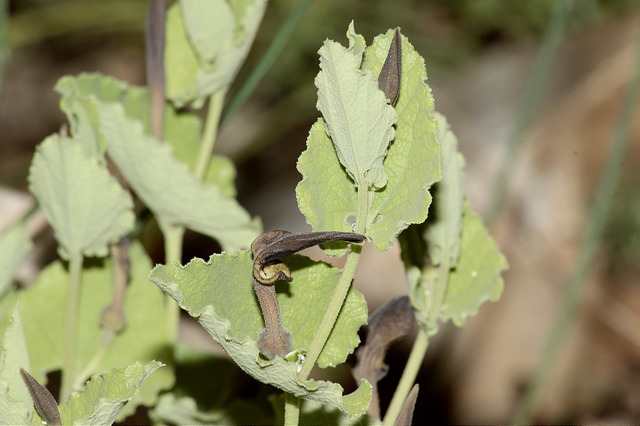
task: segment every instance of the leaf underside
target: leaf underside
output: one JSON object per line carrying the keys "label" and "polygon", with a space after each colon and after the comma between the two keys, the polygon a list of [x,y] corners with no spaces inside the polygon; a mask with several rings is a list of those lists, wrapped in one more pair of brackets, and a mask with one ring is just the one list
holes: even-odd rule
{"label": "leaf underside", "polygon": [[[420,223],[425,220],[431,199],[428,189],[436,181],[440,179],[440,146],[436,137],[436,120],[431,114],[433,107],[433,100],[429,86],[425,83],[426,73],[423,60],[404,36],[402,36],[402,78],[399,95],[395,108],[397,119],[394,138],[383,161],[384,172],[387,177],[386,185],[381,190],[369,192],[372,200],[367,221],[367,236],[378,249],[385,251],[391,247],[397,235],[411,223]],[[339,160],[334,144],[328,135],[325,119],[319,119],[311,128],[307,142],[307,149],[300,156],[297,167],[303,178],[296,189],[299,208],[315,231],[331,230],[342,231],[351,231],[350,219],[356,216],[357,193],[353,182]],[[376,78],[379,74],[389,49],[394,30],[390,30],[385,34],[377,37],[364,53],[362,68]],[[343,254],[343,250],[327,250],[332,255]]]}

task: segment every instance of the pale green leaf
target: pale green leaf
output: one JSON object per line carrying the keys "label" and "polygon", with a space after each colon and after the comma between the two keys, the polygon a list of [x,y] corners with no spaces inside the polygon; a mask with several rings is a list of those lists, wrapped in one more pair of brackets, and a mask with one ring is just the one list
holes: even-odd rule
{"label": "pale green leaf", "polygon": [[131,197],[108,171],[96,158],[86,156],[79,142],[75,140],[57,135],[52,135],[38,146],[31,165],[29,177],[30,189],[37,197],[53,229],[59,244],[59,253],[65,259],[72,253],[81,253],[86,256],[105,256],[108,252],[108,246],[131,230],[135,218],[132,211],[133,205]]}
{"label": "pale green leaf", "polygon": [[463,182],[463,169],[465,162],[462,154],[458,152],[457,139],[449,127],[446,119],[443,115],[436,113],[439,128],[438,137],[442,147],[442,180],[435,185],[436,197],[435,209],[431,216],[432,220],[425,232],[425,239],[430,260],[434,266],[441,265],[445,256],[448,267],[452,268],[456,265],[460,249],[460,237],[464,205]]}
{"label": "pale green leaf", "polygon": [[100,115],[100,131],[107,141],[107,152],[140,198],[155,214],[159,222],[171,225],[182,225],[218,240],[224,249],[234,249],[248,246],[259,234],[261,227],[259,221],[251,219],[248,213],[234,199],[224,196],[217,186],[202,184],[191,174],[186,166],[173,157],[171,147],[166,144],[160,144],[150,136],[146,135],[140,123],[128,118],[120,104],[98,104],[98,111]]}
{"label": "pale green leaf", "polygon": [[[171,336],[170,323],[164,294],[146,279],[151,263],[139,244],[135,243],[130,246],[131,278],[126,288],[124,306],[127,326],[108,342],[104,342],[104,331],[100,324],[101,313],[113,300],[112,265],[109,259],[87,267],[83,270],[79,304],[77,348],[77,371],[85,371],[100,351],[104,351],[100,360],[86,373],[90,375],[117,365],[124,365],[137,361],[159,359],[169,365],[171,357],[169,349],[173,343]],[[61,307],[65,306],[68,279],[68,273],[61,262],[54,262],[43,270],[34,284],[18,294],[22,311],[30,313],[23,320],[31,364],[31,374],[41,383],[46,384],[46,373],[61,368],[63,364],[65,311]],[[137,399],[127,406],[125,410],[134,410],[134,404],[154,405],[160,391],[171,387],[175,381],[173,368],[163,368],[152,376],[143,384],[141,393]]]}
{"label": "pale green leaf", "polygon": [[[74,77],[64,76],[56,83],[56,90],[62,95],[61,107],[70,122],[73,135],[82,142],[86,152],[102,155],[106,148],[106,141],[100,132],[99,117],[94,99],[107,103],[121,102],[128,118],[141,122],[144,126],[145,134],[150,135],[150,102],[148,90],[142,87],[132,86],[108,76],[84,73]],[[169,141],[174,150],[173,155],[192,170],[195,164],[201,141],[201,122],[197,116],[177,110],[167,103],[164,114],[164,138]],[[235,197],[235,168],[230,160],[214,154],[211,159],[203,180],[218,186],[223,194],[228,197]]]}
{"label": "pale green leaf", "polygon": [[[179,301],[181,307],[197,318],[205,305],[213,305],[217,314],[230,320],[229,335],[240,341],[249,338],[256,340],[260,331],[264,328],[262,314],[252,286],[252,258],[248,251],[214,254],[207,263],[197,257],[183,267],[174,262],[167,265],[157,265],[149,277],[166,292]],[[293,279],[292,283],[280,282],[276,283],[283,324],[293,334],[293,350],[306,351],[324,314],[340,276],[340,271],[323,262],[314,262],[304,256],[294,255],[286,257],[284,261],[291,268]],[[357,331],[366,321],[367,315],[366,300],[356,289],[352,288],[349,292],[333,331],[326,343],[318,360],[320,367],[332,366],[343,362],[359,343]]]}
{"label": "pale green leaf", "polygon": [[[390,248],[398,234],[410,224],[424,222],[431,200],[428,188],[440,178],[440,146],[436,138],[436,120],[431,114],[433,107],[433,100],[429,86],[425,83],[426,73],[423,60],[403,35],[402,37],[402,79],[399,96],[395,108],[398,115],[394,140],[391,144],[383,164],[388,178],[387,184],[382,190],[369,192],[373,199],[367,221],[367,235],[377,248],[384,251]],[[326,134],[324,120],[314,123],[307,141],[307,150],[300,156],[297,167],[303,177],[296,189],[299,207],[315,231],[331,230],[352,231],[348,220],[356,214],[357,194],[352,182],[340,164],[331,140]],[[384,35],[378,36],[365,52],[363,66],[376,78],[386,57],[394,30],[390,30]]]}
{"label": "pale green leaf", "polygon": [[327,131],[333,141],[339,160],[355,183],[364,190],[372,187],[381,188],[386,185],[387,177],[383,167],[383,162],[389,143],[394,137],[393,125],[398,119],[393,107],[387,104],[384,94],[378,87],[377,77],[368,70],[361,70],[363,41],[355,34],[352,22],[349,28],[350,49],[328,39],[319,50],[321,70],[314,81],[318,91],[317,107],[324,117]]}
{"label": "pale green leaf", "polygon": [[180,0],[180,4],[185,30],[193,48],[201,61],[204,62],[213,63],[215,59],[221,55],[223,49],[231,47],[232,39],[233,41],[234,19],[233,14],[228,2],[224,0]]}
{"label": "pale green leaf", "polygon": [[0,378],[0,425],[24,425],[29,424],[28,408],[24,402],[16,400],[9,395],[9,383],[5,380]]}
{"label": "pale green leaf", "polygon": [[81,392],[71,394],[69,399],[60,405],[60,412],[63,424],[74,425],[111,425],[116,419],[122,410],[125,404],[138,394],[140,385],[154,371],[164,365],[160,362],[152,361],[145,364],[139,362],[123,367],[110,369],[98,375],[92,377]]}
{"label": "pale green leaf", "polygon": [[[182,9],[177,3],[170,7],[167,13],[165,60],[167,97],[178,106],[190,103],[199,108],[208,96],[215,92],[226,89],[233,80],[240,66],[245,59],[256,33],[266,5],[266,0],[255,0],[250,2],[231,2],[230,6],[233,13],[233,21],[229,19],[227,12],[216,14],[214,5],[203,8],[198,5],[182,3]],[[204,56],[198,54],[191,41],[196,33],[203,38],[210,38],[215,31],[217,39],[213,40],[217,45],[201,45],[206,52]],[[197,26],[193,19],[183,19],[184,6],[197,8],[186,12],[190,14],[199,14]],[[217,26],[221,31],[214,30]],[[203,29],[207,25],[211,28]]]}
{"label": "pale green leaf", "polygon": [[[330,138],[326,135],[324,119],[320,118],[311,128],[307,141],[307,149],[301,153],[297,163],[297,168],[303,176],[303,180],[296,186],[296,195],[299,208],[315,231],[326,231],[330,230],[352,232],[351,225],[347,222],[350,216],[355,217],[356,212],[357,194],[356,188],[339,161]],[[345,249],[327,251],[333,255],[342,255]],[[341,244],[337,246],[345,247]]]}
{"label": "pale green leaf", "polygon": [[199,410],[195,400],[190,397],[176,397],[173,393],[168,393],[161,396],[158,402],[153,409],[151,416],[155,422],[159,422],[179,425],[213,424],[222,424],[222,417],[220,412],[207,413]]}
{"label": "pale green leaf", "polygon": [[[395,138],[389,149],[383,165],[390,181],[382,191],[374,193],[369,219],[371,224],[367,230],[367,235],[379,250],[388,250],[400,232],[415,223],[421,223],[426,219],[431,199],[429,192],[430,186],[441,178],[440,165],[440,145],[436,138],[437,124],[432,114],[434,103],[430,87],[426,84],[427,76],[423,59],[415,50],[406,37],[402,36],[402,75],[399,96],[395,106],[398,116]],[[390,29],[386,34],[376,37],[370,47],[366,50],[363,65],[377,77],[386,58],[394,32]]]}
{"label": "pale green leaf", "polygon": [[449,278],[441,310],[440,318],[444,320],[451,319],[458,326],[462,326],[468,316],[474,315],[482,304],[487,300],[495,301],[500,297],[504,284],[500,273],[508,268],[507,261],[488,232],[480,217],[472,211],[469,205],[465,202],[460,248],[460,254],[457,266],[449,274]]}
{"label": "pale green leaf", "polygon": [[[178,302],[180,306],[196,318],[242,369],[261,382],[267,383],[306,399],[311,399],[339,408],[353,416],[365,411],[370,397],[370,386],[367,382],[353,394],[342,397],[342,387],[334,383],[310,381],[298,384],[297,377],[298,362],[290,362],[278,357],[273,361],[266,363],[260,360],[256,342],[259,333],[264,327],[261,311],[253,290],[251,277],[252,265],[251,254],[245,251],[212,255],[208,263],[196,258],[184,267],[174,262],[167,265],[159,265],[151,272],[150,279]],[[306,352],[327,307],[340,275],[339,271],[322,262],[313,262],[303,256],[293,255],[283,260],[292,269],[293,283],[277,283],[278,297],[282,314],[283,325],[292,332],[294,351]],[[356,331],[366,320],[366,304],[362,295],[352,288],[348,295],[339,317],[319,359],[319,365],[326,366],[343,362],[359,342]]]}
{"label": "pale green leaf", "polygon": [[26,341],[21,318],[19,304],[16,304],[13,310],[8,324],[0,342],[0,424],[24,424],[28,422],[34,410],[33,402],[20,373],[21,368],[26,371],[30,371],[30,365]]}
{"label": "pale green leaf", "polygon": [[0,236],[0,296],[4,293],[5,289],[10,285],[18,269],[29,252],[31,248],[31,243],[27,229],[23,224],[17,224],[3,232]]}

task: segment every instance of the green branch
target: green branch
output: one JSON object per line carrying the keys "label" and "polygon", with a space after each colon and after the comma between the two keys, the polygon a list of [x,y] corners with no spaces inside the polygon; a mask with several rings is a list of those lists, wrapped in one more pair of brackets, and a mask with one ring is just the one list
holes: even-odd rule
{"label": "green branch", "polygon": [[[361,245],[352,244],[351,249],[349,253],[343,270],[327,310],[311,344],[298,374],[299,380],[306,380],[319,356],[334,326],[352,282],[362,249]],[[368,189],[366,184],[358,185],[358,193],[357,210],[355,228],[356,233],[364,234],[366,230],[366,224],[369,208]]]}
{"label": "green branch", "polygon": [[297,426],[299,423],[299,417],[300,405],[301,401],[299,398],[292,394],[285,392],[285,399],[284,422],[284,426]]}
{"label": "green branch", "polygon": [[405,401],[415,382],[418,373],[422,364],[428,345],[429,337],[426,331],[420,328],[408,360],[398,385],[395,391],[389,406],[382,422],[383,425],[393,425],[400,412]]}
{"label": "green branch", "polygon": [[69,261],[69,285],[67,291],[67,299],[65,317],[65,338],[64,355],[61,387],[60,392],[60,402],[65,402],[73,391],[73,385],[75,381],[75,373],[77,349],[77,340],[79,297],[82,274],[83,258],[81,252],[71,254]]}

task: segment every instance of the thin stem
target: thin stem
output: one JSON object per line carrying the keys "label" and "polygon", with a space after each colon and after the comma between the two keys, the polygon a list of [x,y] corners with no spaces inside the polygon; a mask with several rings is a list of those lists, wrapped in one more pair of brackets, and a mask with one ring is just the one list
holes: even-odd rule
{"label": "thin stem", "polygon": [[557,317],[539,363],[523,396],[516,408],[513,424],[529,424],[529,419],[543,391],[567,332],[570,326],[581,294],[588,277],[604,231],[616,191],[616,187],[620,176],[630,132],[632,120],[637,117],[638,99],[640,95],[640,41],[638,41],[634,74],[628,88],[618,120],[612,142],[612,150],[604,169],[588,219],[578,260],[569,278]]}
{"label": "thin stem", "polygon": [[426,331],[420,328],[408,360],[398,385],[395,391],[389,406],[385,414],[382,425],[393,425],[400,412],[405,401],[414,384],[416,378],[422,364],[428,345],[429,337]]}
{"label": "thin stem", "polygon": [[301,400],[294,395],[289,393],[285,393],[284,420],[284,426],[297,426],[299,423],[299,418],[300,406]]}
{"label": "thin stem", "polygon": [[563,37],[565,24],[573,6],[574,0],[561,0],[556,3],[553,13],[546,26],[542,42],[534,63],[530,78],[528,79],[512,132],[508,140],[506,154],[493,186],[493,189],[485,216],[487,226],[491,227],[498,215],[503,203],[507,187],[507,180],[511,174],[524,133],[535,112],[540,101],[545,83],[548,79],[558,48]]}
{"label": "thin stem", "polygon": [[60,402],[66,401],[69,396],[73,391],[73,386],[75,379],[76,356],[77,336],[77,326],[79,298],[83,261],[83,255],[79,252],[71,254],[69,261],[69,284],[67,292],[66,318],[65,321],[65,343],[63,367],[61,388],[60,393]]}
{"label": "thin stem", "polygon": [[327,310],[310,346],[309,350],[298,374],[299,380],[306,380],[312,369],[333,328],[350,287],[361,252],[361,246],[352,246],[352,249],[348,255],[344,268]]}
{"label": "thin stem", "polygon": [[225,94],[223,90],[221,90],[214,93],[210,96],[206,121],[202,139],[200,145],[200,150],[196,162],[194,172],[195,177],[201,181],[203,178],[210,160],[217,135],[219,121]]}
{"label": "thin stem", "polygon": [[149,87],[150,97],[150,117],[151,133],[158,141],[163,141],[164,114],[165,98],[165,68],[164,63],[165,41],[166,7],[165,0],[150,0],[146,23],[145,39],[146,67],[147,83]]}
{"label": "thin stem", "polygon": [[221,126],[235,113],[246,100],[253,91],[265,74],[273,64],[284,48],[291,34],[300,20],[305,11],[311,2],[311,0],[301,0],[295,10],[291,13],[254,69],[227,107],[221,119]]}
{"label": "thin stem", "polygon": [[[319,356],[332,330],[350,288],[363,246],[352,244],[351,249],[349,253],[343,270],[338,283],[326,312],[310,346],[304,361],[298,374],[299,380],[306,380]],[[359,184],[358,189],[357,212],[355,225],[355,232],[365,234],[369,205],[367,184]]]}

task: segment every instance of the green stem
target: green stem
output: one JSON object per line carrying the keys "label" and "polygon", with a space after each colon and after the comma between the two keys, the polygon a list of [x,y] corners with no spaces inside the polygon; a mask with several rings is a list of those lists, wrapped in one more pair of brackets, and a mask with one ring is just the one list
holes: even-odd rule
{"label": "green stem", "polygon": [[300,406],[301,400],[294,395],[289,393],[285,393],[284,420],[284,426],[297,426],[299,423],[299,416]]}
{"label": "green stem", "polygon": [[429,337],[426,331],[420,328],[408,360],[398,385],[395,391],[389,406],[385,414],[382,425],[393,425],[402,408],[403,404],[412,388],[423,361],[428,345]]}
{"label": "green stem", "polygon": [[197,179],[202,181],[211,157],[216,138],[225,95],[225,90],[221,90],[212,94],[209,99],[208,111],[199,151],[194,170],[194,174]]}
{"label": "green stem", "polygon": [[62,381],[60,393],[60,402],[65,402],[73,391],[73,386],[75,379],[76,356],[78,317],[80,285],[81,281],[83,261],[83,255],[79,252],[71,254],[69,261],[69,284],[67,292],[67,297],[65,327],[65,342]]}
{"label": "green stem", "polygon": [[[361,252],[362,246],[353,244],[347,258],[346,262],[338,283],[323,319],[316,333],[298,374],[299,380],[306,380],[317,360],[333,328],[349,290],[354,276]],[[357,215],[356,213],[355,232],[364,234],[366,229],[366,222],[368,215],[369,202],[368,197],[368,190],[366,185],[358,184]]]}
{"label": "green stem", "polygon": [[523,396],[519,401],[515,412],[513,424],[529,424],[529,419],[543,391],[557,356],[563,344],[571,323],[581,294],[591,269],[594,263],[593,259],[597,253],[616,191],[616,187],[621,173],[621,166],[624,162],[627,143],[630,139],[630,131],[633,120],[637,118],[638,98],[640,94],[640,39],[636,47],[636,57],[634,73],[626,94],[614,133],[611,152],[604,169],[588,219],[577,262],[568,280],[559,311],[550,335],[547,341],[540,361]]}

